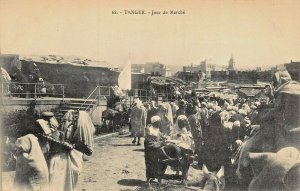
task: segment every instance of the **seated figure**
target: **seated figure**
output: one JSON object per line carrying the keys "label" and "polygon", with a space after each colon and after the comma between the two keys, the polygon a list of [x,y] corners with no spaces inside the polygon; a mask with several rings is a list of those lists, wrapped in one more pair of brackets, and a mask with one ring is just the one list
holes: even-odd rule
{"label": "seated figure", "polygon": [[179,115],[177,118],[176,124],[170,134],[170,140],[167,142],[174,142],[177,146],[187,150],[193,151],[194,149],[194,143],[191,132],[188,130],[190,129],[188,120],[186,116],[184,115]]}

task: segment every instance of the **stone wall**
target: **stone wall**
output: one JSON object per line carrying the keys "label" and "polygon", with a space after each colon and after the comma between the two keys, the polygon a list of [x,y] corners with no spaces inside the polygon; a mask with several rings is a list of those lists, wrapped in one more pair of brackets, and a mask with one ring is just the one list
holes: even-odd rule
{"label": "stone wall", "polygon": [[258,80],[258,75],[257,71],[229,71],[228,78],[228,82],[231,83],[248,84],[256,84]]}
{"label": "stone wall", "polygon": [[132,74],[131,76],[132,84],[131,88],[132,86],[132,89],[146,89],[147,87],[147,78],[152,75],[147,74],[144,74],[140,73],[142,74],[138,73],[140,74]]}
{"label": "stone wall", "polygon": [[211,80],[214,81],[224,81],[228,80],[228,72],[226,71],[212,71],[211,74]]}
{"label": "stone wall", "polygon": [[199,82],[200,78],[201,78],[201,74],[198,72],[199,73],[194,73],[182,71],[177,73],[177,77],[182,80],[188,82]]}
{"label": "stone wall", "polygon": [[[48,82],[52,84],[65,84],[65,96],[72,98],[84,98],[88,97],[91,92],[95,89],[95,87],[99,85],[104,86],[111,86],[116,85],[118,80],[119,72],[111,70],[110,68],[96,67],[80,66],[76,66],[69,64],[49,64],[45,63],[35,62],[41,73],[41,76]],[[31,71],[31,69],[33,62],[29,61],[22,61],[22,73],[28,76]]]}
{"label": "stone wall", "polygon": [[[1,113],[7,113],[16,111],[21,110],[28,110],[30,104],[34,99],[13,98],[4,98],[2,99],[1,100],[1,110],[0,108]],[[60,105],[62,101],[61,99],[37,99],[36,102],[36,108],[39,113],[43,112],[44,111],[52,111],[60,106]]]}
{"label": "stone wall", "polygon": [[[1,103],[0,114],[9,113],[17,111],[22,110],[26,111],[29,107],[30,103],[35,100],[34,99],[22,98],[3,98],[2,100],[1,98]],[[35,107],[39,114],[45,111],[53,111],[59,107],[62,103],[62,99],[54,98],[44,98],[40,99],[37,99],[36,102],[36,107]],[[95,125],[99,125],[101,124],[102,112],[107,109],[107,101],[105,97],[104,97],[100,99],[98,104],[95,109],[90,115],[92,120]],[[68,99],[69,101],[72,99]]]}

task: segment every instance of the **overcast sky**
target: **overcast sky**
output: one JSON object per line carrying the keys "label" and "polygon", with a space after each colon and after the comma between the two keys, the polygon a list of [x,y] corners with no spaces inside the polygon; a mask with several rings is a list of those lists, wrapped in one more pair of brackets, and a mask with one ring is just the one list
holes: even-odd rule
{"label": "overcast sky", "polygon": [[[250,1],[244,0],[229,1],[231,0],[173,1],[112,0],[114,1],[91,0],[87,1],[83,0],[0,0],[0,41],[2,53],[13,53],[25,55],[36,54],[43,54],[76,55],[101,60],[105,60],[115,66],[127,63],[130,53],[132,63],[144,63],[148,61],[157,61],[169,65],[188,65],[192,63],[196,64],[205,59],[212,59],[217,65],[226,65],[232,53],[239,68],[246,68],[260,66],[268,66],[282,64],[291,60],[300,61],[300,0],[254,0]],[[113,10],[122,11],[126,9],[141,9],[147,12],[153,10],[161,11],[178,10],[185,10],[185,15],[159,15],[155,16],[147,15],[112,15]]]}

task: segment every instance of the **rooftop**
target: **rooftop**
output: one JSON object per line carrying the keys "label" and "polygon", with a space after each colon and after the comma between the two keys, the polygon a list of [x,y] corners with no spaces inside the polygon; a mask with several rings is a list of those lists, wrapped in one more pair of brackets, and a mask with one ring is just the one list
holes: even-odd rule
{"label": "rooftop", "polygon": [[254,97],[255,96],[262,91],[261,89],[249,88],[240,88],[239,91],[240,92],[244,94],[248,97]]}
{"label": "rooftop", "polygon": [[35,62],[45,63],[50,64],[68,64],[76,66],[98,67],[101,67],[112,68],[110,64],[111,63],[109,63],[105,61],[98,61],[86,58],[75,56],[69,56],[51,55],[31,55],[27,56],[20,56],[20,60]]}
{"label": "rooftop", "polygon": [[152,83],[150,84],[155,84],[161,86],[178,85],[178,86],[185,85],[185,82],[177,78],[171,77],[167,77],[155,76],[151,76],[147,79]]}

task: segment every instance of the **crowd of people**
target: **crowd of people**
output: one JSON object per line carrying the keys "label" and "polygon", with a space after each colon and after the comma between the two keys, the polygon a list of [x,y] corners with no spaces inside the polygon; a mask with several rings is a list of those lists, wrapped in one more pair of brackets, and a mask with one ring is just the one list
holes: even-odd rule
{"label": "crowd of people", "polygon": [[[258,123],[257,118],[258,110],[268,103],[259,100],[241,99],[228,99],[212,96],[199,96],[194,94],[187,100],[182,100],[170,102],[164,101],[159,101],[143,102],[137,98],[134,103],[130,116],[131,132],[134,138],[132,142],[141,145],[140,138],[145,136],[144,146],[145,150],[146,176],[148,181],[159,177],[158,173],[160,172],[159,165],[160,162],[171,162],[176,160],[181,161],[180,157],[176,158],[170,156],[180,156],[179,153],[182,152],[186,154],[191,161],[196,160],[200,169],[205,164],[210,170],[215,171],[223,165],[226,167],[232,166],[235,162],[234,154],[242,143],[250,137],[252,129]],[[177,155],[165,153],[164,149],[177,153]]]}
{"label": "crowd of people", "polygon": [[[222,165],[225,167],[225,177],[227,182],[232,183],[240,183],[247,188],[252,178],[252,183],[249,187],[254,186],[252,177],[256,169],[245,168],[249,165],[249,153],[258,152],[262,153],[267,152],[277,153],[281,149],[298,153],[299,140],[297,132],[299,131],[298,125],[299,119],[299,83],[292,80],[287,71],[279,71],[274,76],[274,80],[272,86],[268,85],[261,91],[265,95],[263,99],[232,97],[220,97],[214,96],[198,95],[194,92],[184,99],[172,101],[149,101],[143,102],[136,98],[130,117],[131,125],[131,131],[134,139],[131,143],[136,143],[136,137],[140,146],[141,137],[145,137],[144,143],[145,153],[146,175],[147,181],[160,180],[163,172],[161,168],[165,168],[164,164],[172,164],[174,161],[183,162],[182,156],[186,156],[191,161],[196,161],[200,169],[207,166],[210,171],[218,171]],[[283,185],[275,184],[269,184],[269,188],[278,188]],[[260,186],[264,187],[263,182]],[[272,165],[271,161],[268,165]]]}
{"label": "crowd of people", "polygon": [[46,190],[69,191],[75,190],[79,175],[82,170],[83,155],[90,155],[93,153],[94,141],[93,136],[95,132],[94,126],[88,114],[84,111],[79,111],[69,110],[64,116],[61,124],[58,123],[52,112],[43,112],[40,118],[36,120],[36,126],[32,132],[18,138],[15,142],[8,139],[6,142],[6,149],[11,151],[16,157],[16,171],[14,181],[14,190]]}
{"label": "crowd of people", "polygon": [[[198,168],[216,172],[220,169],[225,169],[225,175],[226,181],[231,181],[238,167],[240,158],[247,150],[241,151],[242,145],[252,138],[261,126],[265,127],[268,122],[273,129],[273,123],[280,124],[281,116],[274,123],[268,116],[277,117],[275,112],[290,120],[283,123],[294,125],[293,117],[300,113],[295,114],[291,117],[285,111],[280,111],[280,99],[284,99],[279,92],[288,85],[296,86],[299,90],[299,83],[280,77],[280,83],[274,85],[274,93],[268,85],[264,92],[269,100],[250,99],[231,97],[223,97],[199,95],[194,92],[183,99],[172,101],[164,101],[154,100],[143,102],[136,98],[129,114],[131,134],[133,138],[132,144],[142,145],[142,137],[144,137],[145,167],[147,182],[156,181],[160,182],[167,163],[180,165],[170,165],[177,173],[181,171],[184,176],[184,163],[189,165],[195,160]],[[18,138],[14,143],[6,142],[7,149],[11,150],[17,158],[14,185],[17,190],[58,190],[74,190],[80,173],[82,169],[83,155],[92,155],[94,144],[93,136],[96,131],[89,115],[84,111],[69,110],[64,116],[60,125],[51,112],[43,112],[37,121],[34,131]],[[248,144],[257,141],[252,139]],[[295,111],[298,106],[293,106]]]}

